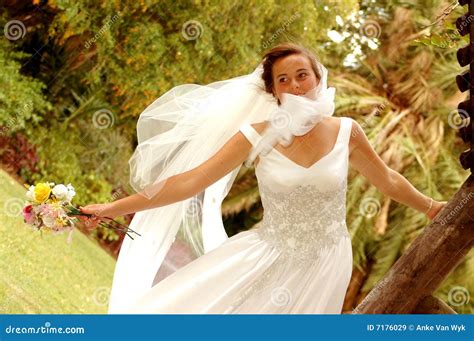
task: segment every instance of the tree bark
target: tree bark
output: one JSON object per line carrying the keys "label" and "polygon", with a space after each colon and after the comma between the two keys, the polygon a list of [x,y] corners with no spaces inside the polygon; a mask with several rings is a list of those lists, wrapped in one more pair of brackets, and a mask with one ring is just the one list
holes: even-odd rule
{"label": "tree bark", "polygon": [[438,298],[433,296],[428,296],[422,299],[418,305],[412,313],[415,314],[457,314],[455,310],[454,310],[448,305],[444,302]]}

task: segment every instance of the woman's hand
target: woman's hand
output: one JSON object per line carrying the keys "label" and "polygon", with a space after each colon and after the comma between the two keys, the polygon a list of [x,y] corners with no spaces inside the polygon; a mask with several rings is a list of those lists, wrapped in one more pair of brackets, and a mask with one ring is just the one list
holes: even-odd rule
{"label": "woman's hand", "polygon": [[80,217],[79,219],[84,222],[85,226],[90,230],[91,230],[97,227],[101,220],[105,220],[104,218],[114,219],[116,215],[114,214],[113,209],[112,203],[108,203],[104,204],[91,204],[84,207],[78,207],[82,213],[91,214],[91,217]]}
{"label": "woman's hand", "polygon": [[439,212],[447,203],[447,201],[441,201],[443,202],[435,201],[433,199],[433,204],[430,210],[426,213],[427,217],[431,220],[434,219]]}

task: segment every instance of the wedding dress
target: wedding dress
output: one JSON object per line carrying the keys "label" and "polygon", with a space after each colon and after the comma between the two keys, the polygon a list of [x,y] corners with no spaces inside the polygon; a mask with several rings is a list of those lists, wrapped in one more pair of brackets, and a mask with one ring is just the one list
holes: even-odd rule
{"label": "wedding dress", "polygon": [[[264,211],[261,226],[232,236],[217,248],[189,263],[158,283],[127,309],[126,313],[190,314],[340,314],[352,271],[352,246],[346,223],[346,198],[349,145],[352,123],[350,118],[342,116],[336,142],[331,151],[309,167],[302,166],[291,160],[275,149],[260,158],[255,170]],[[244,124],[240,130],[254,147],[262,136],[250,125]]]}

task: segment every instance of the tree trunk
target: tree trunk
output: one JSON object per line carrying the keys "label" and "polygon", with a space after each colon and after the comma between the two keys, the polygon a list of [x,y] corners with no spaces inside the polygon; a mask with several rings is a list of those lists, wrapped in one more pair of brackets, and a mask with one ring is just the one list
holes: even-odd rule
{"label": "tree trunk", "polygon": [[412,313],[415,314],[458,314],[451,307],[444,302],[438,298],[433,296],[428,296],[421,300],[421,301]]}

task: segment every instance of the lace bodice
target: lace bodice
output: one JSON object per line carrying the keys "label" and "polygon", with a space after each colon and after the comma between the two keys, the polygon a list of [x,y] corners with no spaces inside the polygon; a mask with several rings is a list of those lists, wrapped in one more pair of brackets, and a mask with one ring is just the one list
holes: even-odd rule
{"label": "lace bodice", "polygon": [[[260,160],[255,168],[264,212],[262,224],[256,231],[262,238],[275,246],[285,256],[294,259],[297,265],[302,266],[316,259],[320,251],[339,242],[340,238],[349,236],[345,220],[346,210],[345,204],[347,184],[348,156],[348,147],[352,125],[352,119],[342,116],[336,142],[332,150],[308,168],[299,165],[274,149],[265,156],[260,155]],[[259,142],[261,135],[250,125],[243,125],[240,130],[254,146]]]}

